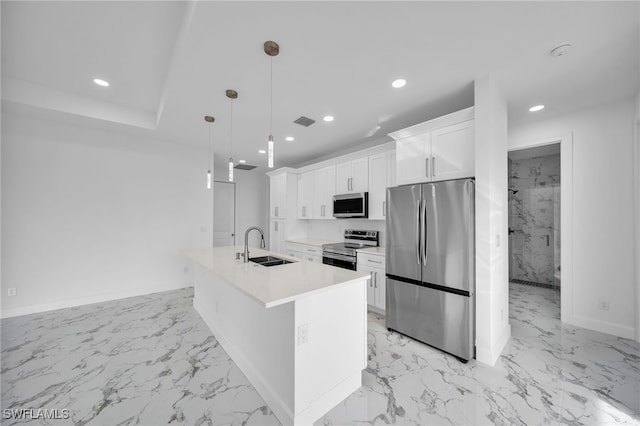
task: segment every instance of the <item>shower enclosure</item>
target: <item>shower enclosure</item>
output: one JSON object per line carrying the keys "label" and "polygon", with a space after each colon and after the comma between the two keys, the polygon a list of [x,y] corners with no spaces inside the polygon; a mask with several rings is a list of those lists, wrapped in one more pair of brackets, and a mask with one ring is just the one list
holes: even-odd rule
{"label": "shower enclosure", "polygon": [[560,286],[560,154],[542,156],[509,160],[509,187],[510,277],[511,281],[544,286]]}

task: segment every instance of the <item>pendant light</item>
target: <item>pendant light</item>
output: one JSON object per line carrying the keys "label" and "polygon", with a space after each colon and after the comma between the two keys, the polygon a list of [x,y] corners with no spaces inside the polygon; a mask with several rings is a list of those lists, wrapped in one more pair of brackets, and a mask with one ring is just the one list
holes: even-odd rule
{"label": "pendant light", "polygon": [[233,150],[233,100],[237,98],[238,94],[236,90],[226,89],[226,95],[230,100],[230,155],[228,169],[229,167],[228,174],[229,172],[228,178],[229,182],[233,182],[234,167]]}
{"label": "pendant light", "polygon": [[209,167],[207,173],[207,189],[212,189],[213,183],[213,164],[212,153],[213,149],[212,148],[211,129],[211,125],[216,119],[212,116],[208,116],[208,115],[204,117],[205,121],[210,125],[208,125],[209,139],[209,150],[208,157]]}
{"label": "pendant light", "polygon": [[272,63],[273,57],[279,55],[279,46],[276,42],[272,41],[266,41],[264,44],[264,51],[270,58],[270,133],[268,139],[268,167],[273,169],[274,165],[274,145],[272,131],[273,101],[273,90]]}

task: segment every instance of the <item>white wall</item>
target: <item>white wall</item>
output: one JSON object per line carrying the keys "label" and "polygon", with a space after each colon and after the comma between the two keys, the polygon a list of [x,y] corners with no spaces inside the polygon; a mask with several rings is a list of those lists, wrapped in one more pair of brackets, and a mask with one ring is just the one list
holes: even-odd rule
{"label": "white wall", "polygon": [[190,275],[181,251],[187,248],[211,245],[212,191],[205,189],[206,164],[202,164],[204,156],[185,147],[156,140],[8,114],[2,114],[2,292],[5,296],[9,287],[17,288],[17,297],[3,297],[2,316],[11,316],[190,286]]}
{"label": "white wall", "polygon": [[476,158],[475,164],[476,176],[476,356],[478,361],[491,365],[495,363],[510,337],[509,314],[508,265],[508,243],[507,238],[508,214],[507,191],[508,182],[507,135],[507,106],[491,76],[486,76],[475,80],[475,146]]}
{"label": "white wall", "polygon": [[[635,294],[634,249],[634,219],[640,213],[634,208],[633,187],[633,124],[635,113],[635,99],[629,99],[539,121],[535,123],[519,125],[509,129],[509,149],[527,146],[531,141],[561,137],[568,134],[573,134],[573,219],[573,293],[571,297],[572,315],[565,320],[572,324],[628,338],[635,337],[637,300]],[[610,310],[599,309],[600,301],[609,301]]]}

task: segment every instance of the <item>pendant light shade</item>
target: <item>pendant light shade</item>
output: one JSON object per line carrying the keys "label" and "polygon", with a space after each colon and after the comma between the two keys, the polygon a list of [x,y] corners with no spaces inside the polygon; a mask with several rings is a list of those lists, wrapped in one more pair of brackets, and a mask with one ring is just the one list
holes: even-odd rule
{"label": "pendant light shade", "polygon": [[273,169],[274,165],[274,151],[273,132],[272,128],[273,106],[273,78],[272,65],[273,57],[279,55],[279,46],[276,42],[272,41],[266,41],[264,44],[264,51],[270,58],[270,128],[268,140],[268,167]]}
{"label": "pendant light shade", "polygon": [[213,151],[211,133],[211,125],[216,119],[212,116],[205,116],[204,119],[209,124],[208,128],[209,136],[209,142],[208,146],[209,150],[208,157],[208,169],[206,177],[206,181],[207,189],[212,189],[213,185]]}
{"label": "pendant light shade", "polygon": [[230,100],[230,155],[228,169],[228,181],[233,183],[234,177],[234,170],[233,147],[233,100],[237,98],[238,94],[237,91],[230,89],[226,90],[226,95]]}

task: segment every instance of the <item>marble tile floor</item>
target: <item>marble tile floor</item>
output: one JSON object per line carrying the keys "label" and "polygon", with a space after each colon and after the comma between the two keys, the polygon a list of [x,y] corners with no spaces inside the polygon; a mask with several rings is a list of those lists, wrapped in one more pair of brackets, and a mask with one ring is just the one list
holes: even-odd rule
{"label": "marble tile floor", "polygon": [[[2,320],[1,408],[42,408],[71,410],[70,420],[24,421],[2,418],[2,424],[177,425],[269,425],[280,423],[220,346],[193,309],[191,288],[123,300]],[[363,375],[363,386],[319,420],[316,425],[402,424],[407,425],[521,425],[564,424],[575,425],[640,424],[640,343],[559,323],[559,293],[550,289],[510,284],[510,305],[511,341],[493,368],[473,361],[465,364],[435,349],[386,330],[383,317],[369,313],[369,364]]]}

